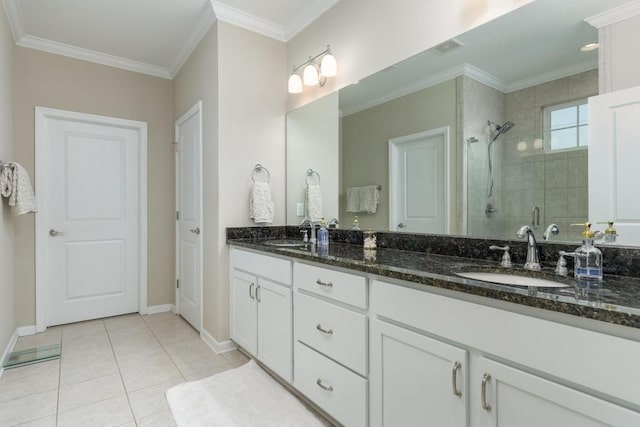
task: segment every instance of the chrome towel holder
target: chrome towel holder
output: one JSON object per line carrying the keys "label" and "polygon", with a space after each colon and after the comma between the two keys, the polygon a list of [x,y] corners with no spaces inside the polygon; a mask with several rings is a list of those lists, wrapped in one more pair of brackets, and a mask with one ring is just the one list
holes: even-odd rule
{"label": "chrome towel holder", "polygon": [[270,181],[270,174],[267,168],[262,165],[258,163],[259,164],[256,164],[252,172],[252,181],[256,183],[256,178],[264,173],[266,173],[266,181],[259,181],[269,183]]}
{"label": "chrome towel holder", "polygon": [[315,183],[314,182],[310,182],[310,180],[314,180],[315,177],[317,177],[317,183],[316,181],[315,184],[319,184],[321,183],[321,179],[319,173],[310,168],[306,171],[305,183],[307,184],[307,185]]}

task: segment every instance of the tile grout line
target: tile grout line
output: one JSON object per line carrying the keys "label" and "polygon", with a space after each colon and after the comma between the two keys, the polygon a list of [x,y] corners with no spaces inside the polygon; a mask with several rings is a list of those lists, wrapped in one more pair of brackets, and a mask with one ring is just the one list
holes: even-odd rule
{"label": "tile grout line", "polygon": [[[105,323],[104,325],[112,352],[113,354],[120,378],[125,394],[131,415],[136,426],[139,426],[133,410],[130,399],[128,390],[125,383],[117,356],[115,352],[111,338],[111,334]],[[104,324],[104,319],[103,322]]]}
{"label": "tile grout line", "polygon": [[169,358],[176,369],[180,374],[184,382],[188,382],[187,381],[186,377],[182,371],[177,365],[175,361],[171,355],[170,355],[165,346],[162,342],[158,337],[153,329],[147,322],[144,317],[143,315],[142,317],[145,324],[149,329],[154,337],[158,342],[162,348],[162,349]]}

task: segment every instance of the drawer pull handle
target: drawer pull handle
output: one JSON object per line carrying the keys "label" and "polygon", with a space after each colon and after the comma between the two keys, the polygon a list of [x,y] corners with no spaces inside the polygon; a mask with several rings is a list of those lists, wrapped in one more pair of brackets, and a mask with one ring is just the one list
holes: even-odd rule
{"label": "drawer pull handle", "polygon": [[251,283],[249,287],[249,295],[251,299],[255,299],[253,294],[252,289],[253,287],[254,289],[255,285],[254,283]]}
{"label": "drawer pull handle", "polygon": [[321,324],[317,324],[316,329],[321,332],[328,335],[332,335],[333,334],[333,330],[331,329],[324,329]]}
{"label": "drawer pull handle", "polygon": [[316,384],[321,388],[326,391],[332,392],[333,391],[333,387],[331,386],[324,386],[326,385],[322,384],[322,380],[319,378],[318,377]]}
{"label": "drawer pull handle", "polygon": [[319,279],[317,279],[316,283],[321,286],[328,287],[330,288],[333,287],[333,283],[331,282],[324,282]]}
{"label": "drawer pull handle", "polygon": [[491,407],[487,402],[486,399],[486,390],[487,384],[491,379],[491,375],[487,373],[486,372],[483,376],[482,381],[481,396],[481,400],[482,408],[488,412],[490,412],[492,408]]}
{"label": "drawer pull handle", "polygon": [[459,397],[463,396],[461,391],[457,389],[457,375],[458,371],[462,366],[460,362],[456,361],[453,366],[452,373],[452,384],[453,394],[458,397]]}

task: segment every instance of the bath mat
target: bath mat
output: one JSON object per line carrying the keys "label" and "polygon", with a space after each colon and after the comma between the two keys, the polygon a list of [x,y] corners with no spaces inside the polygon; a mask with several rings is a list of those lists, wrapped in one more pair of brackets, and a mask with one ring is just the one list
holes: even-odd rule
{"label": "bath mat", "polygon": [[302,403],[271,377],[252,360],[242,366],[198,381],[184,383],[171,388],[165,393],[175,420],[179,427],[203,426],[248,427],[262,426],[266,427],[307,426],[312,427],[325,425],[301,404]]}

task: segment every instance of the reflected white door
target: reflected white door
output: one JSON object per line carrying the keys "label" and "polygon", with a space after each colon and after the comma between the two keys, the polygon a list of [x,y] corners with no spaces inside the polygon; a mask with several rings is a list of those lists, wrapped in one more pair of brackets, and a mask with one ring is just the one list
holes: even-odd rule
{"label": "reflected white door", "polygon": [[447,233],[449,225],[448,217],[449,213],[448,200],[449,185],[448,178],[449,127],[445,127],[389,140],[390,212],[390,219],[389,230],[396,231],[430,233]]}
{"label": "reflected white door", "polygon": [[[637,139],[640,134],[640,86],[589,98],[589,146],[588,150],[589,170],[588,178],[589,198],[589,220],[594,222],[615,221],[614,227],[619,235],[616,242],[625,245],[640,245],[640,193],[638,189],[638,159],[640,159],[640,144]],[[604,230],[605,225],[591,227],[595,229]]]}
{"label": "reflected white door", "polygon": [[199,331],[201,327],[202,275],[202,226],[201,222],[202,192],[201,117],[201,101],[197,104],[176,122],[176,168],[177,192],[176,196],[177,204],[177,277],[178,281],[177,296],[177,311],[183,317],[195,328]]}
{"label": "reflected white door", "polygon": [[142,219],[140,201],[141,174],[139,161],[146,138],[146,124],[102,117],[68,113],[73,117],[56,117],[56,110],[37,109],[37,141],[38,195],[41,205],[37,226],[37,301],[45,306],[44,323],[38,318],[38,330],[43,327],[139,311],[139,293],[142,289],[140,227],[146,227]]}

